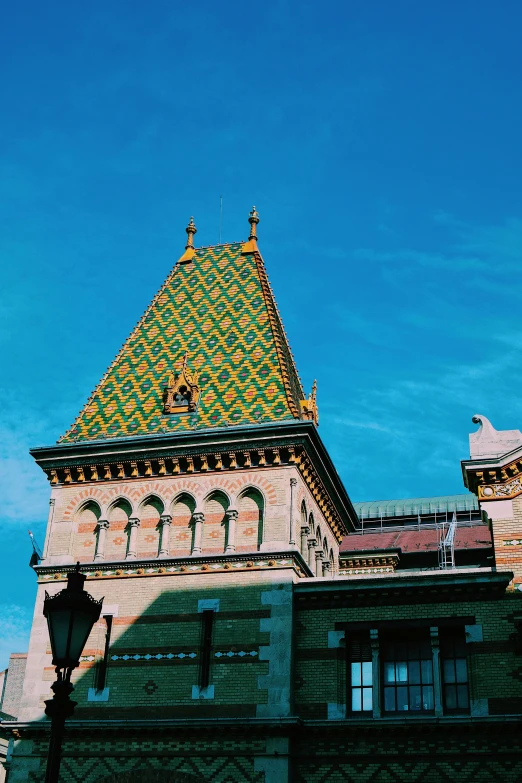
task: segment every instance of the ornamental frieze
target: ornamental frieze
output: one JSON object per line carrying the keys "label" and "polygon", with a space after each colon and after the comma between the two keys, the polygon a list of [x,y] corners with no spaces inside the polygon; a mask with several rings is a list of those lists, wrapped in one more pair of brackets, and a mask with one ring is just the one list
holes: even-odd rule
{"label": "ornamental frieze", "polygon": [[502,484],[496,484],[478,485],[478,495],[479,499],[487,500],[504,499],[508,499],[516,497],[522,493],[522,476],[518,476]]}

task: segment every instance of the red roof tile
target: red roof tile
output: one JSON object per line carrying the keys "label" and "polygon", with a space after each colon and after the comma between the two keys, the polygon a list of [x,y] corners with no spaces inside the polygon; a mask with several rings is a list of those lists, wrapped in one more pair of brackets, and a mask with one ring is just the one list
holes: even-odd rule
{"label": "red roof tile", "polygon": [[[438,533],[437,529],[419,530],[386,531],[366,534],[354,533],[344,537],[339,552],[366,551],[374,551],[397,548],[403,552],[432,551],[437,549],[438,543]],[[477,526],[457,528],[455,539],[455,549],[480,549],[492,547],[491,533],[486,525],[477,525]]]}

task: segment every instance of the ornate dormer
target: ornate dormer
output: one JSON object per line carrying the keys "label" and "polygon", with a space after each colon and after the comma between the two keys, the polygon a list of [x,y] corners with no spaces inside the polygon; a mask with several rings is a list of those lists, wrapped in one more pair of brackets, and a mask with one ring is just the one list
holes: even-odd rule
{"label": "ornate dormer", "polygon": [[311,393],[307,400],[301,400],[301,407],[303,418],[311,420],[318,426],[319,420],[317,402],[317,382],[314,380]]}
{"label": "ornate dormer", "polygon": [[200,391],[197,382],[197,373],[191,373],[187,367],[187,351],[183,357],[183,363],[180,371],[177,375],[171,374],[169,377],[168,385],[165,390],[164,403],[164,414],[175,414],[189,412],[194,412],[196,409]]}

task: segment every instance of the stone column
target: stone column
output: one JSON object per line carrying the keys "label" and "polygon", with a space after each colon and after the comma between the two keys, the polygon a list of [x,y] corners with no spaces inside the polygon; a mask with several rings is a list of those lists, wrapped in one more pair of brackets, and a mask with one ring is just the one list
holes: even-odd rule
{"label": "stone column", "polygon": [[323,560],[323,576],[327,578],[330,574],[331,567],[332,565],[330,561],[328,560]]}
{"label": "stone column", "polygon": [[196,512],[192,515],[192,519],[194,528],[193,543],[192,548],[191,555],[196,556],[201,554],[202,550],[202,539],[204,516],[203,512]]}
{"label": "stone column", "polygon": [[289,545],[296,545],[296,529],[294,517],[294,490],[297,485],[297,478],[290,478],[290,526]]}
{"label": "stone column", "polygon": [[173,518],[169,515],[162,515],[160,518],[160,542],[159,557],[169,557],[169,548],[170,526]]}
{"label": "stone column", "polygon": [[441,673],[440,666],[440,649],[439,642],[438,627],[430,627],[430,637],[433,661],[433,678],[434,700],[434,708],[435,716],[439,717],[443,715],[442,698]]}
{"label": "stone column", "polygon": [[302,526],[300,531],[301,541],[301,553],[304,559],[307,560],[308,554],[307,550],[308,546],[308,536],[310,533],[310,526]]}
{"label": "stone column", "polygon": [[373,717],[378,719],[381,715],[381,698],[380,675],[380,655],[379,646],[378,629],[370,629],[370,637],[372,660],[372,691]]}
{"label": "stone column", "polygon": [[97,525],[98,533],[95,556],[93,560],[98,561],[104,560],[105,556],[105,551],[106,539],[107,531],[109,527],[109,520],[99,520]]}
{"label": "stone column", "polygon": [[315,549],[317,545],[317,539],[313,538],[308,538],[308,563],[311,570],[314,575],[316,573],[315,568],[316,568]]}
{"label": "stone column", "polygon": [[238,511],[233,509],[228,509],[225,513],[227,521],[227,542],[225,550],[225,554],[230,554],[235,552],[236,548],[236,531],[238,515]]}
{"label": "stone column", "polygon": [[129,518],[129,535],[127,552],[126,559],[135,559],[137,555],[137,540],[138,528],[140,524],[140,520],[137,518]]}
{"label": "stone column", "polygon": [[315,571],[315,575],[319,577],[323,575],[322,565],[323,557],[324,556],[322,550],[317,550],[315,553],[316,566]]}

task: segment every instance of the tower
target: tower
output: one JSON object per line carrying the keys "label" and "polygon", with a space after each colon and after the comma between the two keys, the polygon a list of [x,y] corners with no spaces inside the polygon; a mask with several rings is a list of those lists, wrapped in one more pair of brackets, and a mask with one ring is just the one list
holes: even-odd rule
{"label": "tower", "polygon": [[[44,592],[58,591],[77,560],[87,577],[86,589],[96,598],[104,598],[102,618],[94,628],[75,676],[76,720],[86,747],[103,745],[103,753],[90,752],[74,773],[101,780],[136,763],[118,757],[119,731],[127,732],[138,758],[147,758],[147,737],[156,734],[159,720],[169,742],[183,742],[188,754],[173,753],[169,769],[185,769],[190,757],[194,774],[213,775],[208,756],[216,718],[228,731],[230,773],[267,781],[286,781],[288,736],[281,734],[281,722],[292,720],[291,658],[294,634],[292,587],[302,580],[335,577],[339,543],[356,522],[356,514],[318,434],[316,388],[305,398],[257,243],[258,214],[254,206],[249,216],[250,232],[247,242],[195,248],[196,225],[191,217],[184,252],[75,421],[55,446],[33,449],[31,453],[51,482],[51,503],[43,560],[36,569],[39,585],[20,720],[38,721],[52,680],[42,607]],[[27,753],[29,768],[39,769],[38,750]]]}

